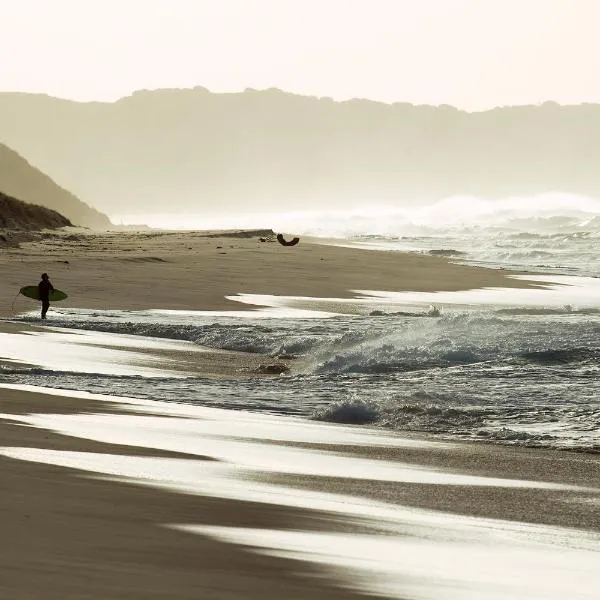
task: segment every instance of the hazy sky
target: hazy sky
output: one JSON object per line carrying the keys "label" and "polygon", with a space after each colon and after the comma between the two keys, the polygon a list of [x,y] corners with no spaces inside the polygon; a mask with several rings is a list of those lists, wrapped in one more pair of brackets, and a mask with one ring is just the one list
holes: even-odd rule
{"label": "hazy sky", "polygon": [[0,0],[0,90],[39,92],[76,99],[115,99],[142,88],[206,86],[213,91],[239,91],[247,87],[262,88],[275,87],[294,92],[343,99],[353,97],[435,104],[452,104],[472,111],[498,105],[533,103],[552,100],[563,103],[600,102],[600,0]]}

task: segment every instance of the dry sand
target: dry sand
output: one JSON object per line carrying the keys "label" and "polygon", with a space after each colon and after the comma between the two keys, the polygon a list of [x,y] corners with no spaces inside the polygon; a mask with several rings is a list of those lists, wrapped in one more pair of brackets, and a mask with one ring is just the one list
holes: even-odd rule
{"label": "dry sand", "polygon": [[[42,234],[36,241],[22,243],[20,248],[6,248],[0,251],[0,266],[3,282],[0,292],[0,316],[10,316],[15,295],[23,285],[37,285],[41,272],[48,272],[56,288],[68,291],[71,297],[61,305],[81,308],[141,310],[151,308],[201,310],[225,310],[245,307],[225,297],[240,293],[331,298],[351,298],[356,296],[353,290],[413,291],[449,291],[488,287],[528,287],[527,282],[509,278],[506,271],[458,265],[440,257],[346,248],[303,240],[295,247],[284,247],[276,242],[259,242],[260,235],[231,234],[225,237],[213,232],[116,232],[96,233],[76,231],[61,231]],[[19,297],[14,310],[21,312],[35,305]]]}
{"label": "dry sand", "polygon": [[[153,490],[126,483],[93,479],[74,470],[1,458],[0,524],[4,542],[0,548],[0,598],[23,600],[194,598],[350,599],[360,594],[338,588],[326,574],[297,561],[263,556],[229,544],[159,526],[165,523],[198,523],[229,526],[336,530],[336,524],[317,512]],[[240,307],[224,296],[245,293],[352,298],[354,289],[407,290],[454,290],[490,286],[524,287],[526,283],[506,278],[505,272],[454,265],[442,258],[338,248],[304,241],[292,248],[244,237],[209,237],[202,233],[97,233],[63,232],[14,248],[5,248],[0,254],[3,283],[0,293],[1,314],[8,317],[15,293],[21,285],[36,283],[41,272],[47,270],[56,286],[71,291],[70,306],[84,308],[141,309],[156,308],[217,310]],[[281,483],[382,499],[406,505],[481,516],[600,530],[597,492],[590,493],[369,482],[357,487],[341,479],[281,477]],[[371,458],[402,461],[480,475],[543,480],[600,488],[600,460],[594,455],[463,445],[451,452],[438,450],[333,448],[341,453],[367,453]],[[0,388],[0,446],[42,448],[136,456],[174,456],[155,450],[87,441],[21,425],[11,414],[120,411],[119,405]],[[24,298],[15,310],[23,311]]]}

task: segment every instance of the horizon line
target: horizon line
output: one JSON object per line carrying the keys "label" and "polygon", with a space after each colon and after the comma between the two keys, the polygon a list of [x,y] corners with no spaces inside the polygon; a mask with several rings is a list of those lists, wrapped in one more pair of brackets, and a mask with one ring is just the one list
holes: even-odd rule
{"label": "horizon line", "polygon": [[399,105],[440,109],[451,109],[458,112],[473,113],[481,113],[504,109],[519,108],[533,108],[551,105],[562,107],[599,106],[600,102],[583,101],[578,103],[562,103],[549,99],[537,103],[521,104],[504,104],[478,109],[468,109],[445,103],[436,104],[420,103],[398,100],[391,102],[364,97],[354,97],[342,99],[337,99],[331,96],[290,92],[277,87],[259,88],[248,87],[234,91],[213,91],[203,85],[196,85],[191,87],[172,87],[140,88],[132,91],[127,95],[119,96],[113,99],[79,99],[41,91],[37,92],[16,90],[0,90],[0,95],[14,95],[41,96],[57,100],[81,104],[116,104],[122,101],[130,99],[137,95],[161,92],[202,92],[213,95],[239,95],[251,93],[280,93],[284,95],[321,100],[341,104],[352,102],[365,102],[392,107]]}

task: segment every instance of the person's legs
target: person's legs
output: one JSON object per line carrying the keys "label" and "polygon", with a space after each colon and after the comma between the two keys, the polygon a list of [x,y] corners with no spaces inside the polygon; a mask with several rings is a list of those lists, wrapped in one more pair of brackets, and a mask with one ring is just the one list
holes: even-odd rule
{"label": "person's legs", "polygon": [[42,300],[42,304],[41,317],[42,319],[46,319],[46,314],[48,310],[50,305],[49,300]]}

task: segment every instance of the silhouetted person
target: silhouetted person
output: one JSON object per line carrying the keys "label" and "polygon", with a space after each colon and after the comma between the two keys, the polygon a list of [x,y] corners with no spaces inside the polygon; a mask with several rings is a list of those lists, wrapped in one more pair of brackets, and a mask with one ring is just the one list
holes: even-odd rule
{"label": "silhouetted person", "polygon": [[47,273],[43,273],[41,276],[41,280],[38,285],[39,295],[40,300],[42,304],[41,313],[41,318],[46,320],[46,314],[50,306],[49,299],[50,292],[54,290],[53,286],[48,277]]}

